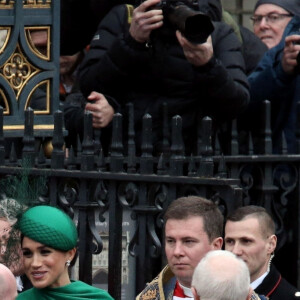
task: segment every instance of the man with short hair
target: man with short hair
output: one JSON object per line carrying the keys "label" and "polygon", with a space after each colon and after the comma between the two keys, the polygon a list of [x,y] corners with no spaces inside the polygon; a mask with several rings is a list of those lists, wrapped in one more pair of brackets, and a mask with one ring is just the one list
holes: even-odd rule
{"label": "man with short hair", "polygon": [[152,282],[148,284],[144,290],[137,296],[136,300],[141,300],[146,299],[150,300],[161,299],[183,299],[193,297],[191,289],[192,276],[195,268],[199,262],[208,251],[221,249],[223,241],[222,237],[223,227],[223,216],[215,203],[209,200],[195,196],[189,196],[176,199],[170,204],[164,216],[165,236],[165,251],[168,264]]}
{"label": "man with short hair", "polygon": [[251,205],[238,208],[232,214],[228,216],[225,226],[225,248],[244,260],[248,266],[250,272],[251,286],[257,293],[265,295],[271,300],[280,300],[299,299],[300,295],[296,288],[286,281],[281,275],[273,264],[271,263],[277,243],[277,238],[275,234],[275,225],[273,220],[265,208],[258,206]]}
{"label": "man with short hair", "polygon": [[5,300],[15,300],[18,294],[17,291],[17,286],[15,278],[11,271],[4,265],[0,263],[0,299]]}
{"label": "man with short hair", "polygon": [[250,277],[248,268],[244,261],[228,251],[224,250],[215,250],[207,253],[197,266],[194,272],[192,282],[192,290],[195,300],[239,300],[262,299],[267,299],[263,296],[260,297],[255,294],[250,286]]}

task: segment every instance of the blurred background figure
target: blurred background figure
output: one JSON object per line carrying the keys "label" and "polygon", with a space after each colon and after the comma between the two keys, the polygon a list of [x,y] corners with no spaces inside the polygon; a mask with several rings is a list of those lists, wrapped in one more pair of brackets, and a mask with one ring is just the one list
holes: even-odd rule
{"label": "blurred background figure", "polygon": [[30,40],[32,44],[32,46],[34,46],[39,53],[45,56],[47,56],[48,35],[48,34],[47,30],[39,29],[35,29],[37,30],[30,30]]}
{"label": "blurred background figure", "polygon": [[16,223],[16,219],[11,217],[10,211],[9,207],[15,207],[19,204],[13,199],[7,199],[0,201],[0,262],[8,267],[15,277],[16,279],[18,293],[32,287],[30,282],[24,273],[24,270],[22,258],[22,254],[20,244],[20,237],[18,232],[12,230],[12,226]]}
{"label": "blurred background figure", "polygon": [[60,101],[64,101],[67,95],[68,95],[72,92],[73,88],[75,88],[77,80],[77,69],[84,56],[84,51],[82,50],[72,55],[61,55],[60,58]]}
{"label": "blurred background figure", "polygon": [[83,0],[63,0],[61,3],[61,28],[60,32],[61,36],[61,41],[60,45],[61,55],[66,56],[73,55],[88,46],[96,30],[99,23],[105,16],[113,6],[124,3],[129,3],[134,4],[136,0]]}
{"label": "blurred background figure", "polygon": [[10,270],[4,265],[0,263],[0,299],[5,300],[12,300],[16,299],[17,295],[17,287],[15,278]]}
{"label": "blurred background figure", "polygon": [[[297,153],[296,125],[297,119],[297,104],[300,94],[299,86],[300,80],[299,74],[300,66],[298,66],[300,46],[300,1],[290,0],[258,0],[252,18],[255,33],[269,48],[258,64],[255,70],[247,77],[250,85],[250,102],[247,109],[239,119],[239,127],[247,131],[251,131],[254,145],[254,151],[257,153],[262,153],[262,144],[260,138],[261,134],[259,130],[263,124],[264,120],[257,119],[257,116],[262,115],[262,104],[267,98],[271,103],[271,122],[273,149],[273,153],[280,153],[282,144],[286,142],[288,153]],[[282,139],[284,133],[285,140]]]}

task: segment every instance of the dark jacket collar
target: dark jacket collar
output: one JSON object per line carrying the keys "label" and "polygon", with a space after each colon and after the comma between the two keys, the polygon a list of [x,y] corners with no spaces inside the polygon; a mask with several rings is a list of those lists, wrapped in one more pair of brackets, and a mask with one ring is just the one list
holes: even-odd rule
{"label": "dark jacket collar", "polygon": [[278,286],[280,283],[282,279],[281,275],[273,264],[271,264],[270,272],[268,274],[263,281],[255,290],[256,293],[261,294],[262,294],[269,297],[275,290]]}

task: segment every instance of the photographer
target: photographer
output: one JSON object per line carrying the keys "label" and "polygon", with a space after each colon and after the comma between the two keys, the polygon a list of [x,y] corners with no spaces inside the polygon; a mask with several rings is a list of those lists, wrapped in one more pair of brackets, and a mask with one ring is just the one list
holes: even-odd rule
{"label": "photographer", "polygon": [[[253,22],[258,26],[259,21],[261,27],[270,27],[266,22],[272,22],[273,28],[278,27],[283,21],[279,18],[274,17],[284,13],[290,15],[289,20],[282,31],[282,36],[279,36],[277,46],[271,48],[267,51],[255,70],[249,77],[251,101],[247,110],[242,116],[239,121],[242,128],[248,128],[253,131],[253,136],[259,137],[259,122],[252,120],[257,119],[263,101],[267,99],[271,101],[271,106],[273,149],[273,153],[279,153],[282,135],[284,131],[289,153],[296,153],[296,117],[297,111],[296,106],[300,96],[300,78],[299,74],[300,66],[298,66],[297,58],[300,50],[300,1],[288,0],[259,0],[255,7],[255,12],[253,16]],[[265,28],[265,41],[268,35],[270,42],[273,41],[271,33],[267,33]],[[273,19],[269,18],[273,13]],[[256,145],[260,145],[259,140]]]}
{"label": "photographer", "polygon": [[[185,145],[195,145],[196,124],[200,118],[208,115],[218,122],[234,118],[246,107],[249,99],[248,83],[244,70],[244,62],[240,49],[240,44],[235,34],[231,28],[223,23],[217,22],[213,24],[214,30],[211,35],[202,43],[192,43],[170,23],[164,9],[159,0],[148,0],[143,2],[133,10],[132,16],[128,5],[115,6],[102,21],[90,45],[90,49],[83,62],[79,72],[81,89],[86,97],[92,92],[96,91],[103,94],[111,105],[111,98],[120,104],[120,112],[126,116],[125,103],[132,102],[134,106],[137,145],[140,146],[142,118],[146,112],[152,116],[153,124],[153,138],[156,152],[160,152],[160,134],[162,126],[161,105],[165,102],[168,106],[169,118],[179,114],[182,118]],[[194,1],[187,0],[182,2],[189,8],[205,12],[209,9],[207,1],[199,1],[195,8]],[[173,3],[176,7],[178,1],[170,0],[166,3]],[[197,28],[200,32],[208,30],[204,28]],[[193,149],[186,149],[189,153]]]}

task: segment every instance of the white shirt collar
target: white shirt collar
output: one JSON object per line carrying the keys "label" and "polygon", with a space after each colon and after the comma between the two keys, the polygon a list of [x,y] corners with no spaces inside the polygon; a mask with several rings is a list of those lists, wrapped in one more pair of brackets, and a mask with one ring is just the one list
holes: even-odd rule
{"label": "white shirt collar", "polygon": [[16,276],[15,279],[16,277],[17,289],[20,293],[23,289],[23,284],[21,279],[20,276]]}
{"label": "white shirt collar", "polygon": [[193,297],[193,294],[191,288],[186,287],[182,285],[178,282],[180,286],[183,290],[185,295],[189,297]]}
{"label": "white shirt collar", "polygon": [[252,282],[251,283],[250,285],[254,291],[258,286],[259,286],[268,274],[269,273],[268,271],[266,272],[261,276]]}

